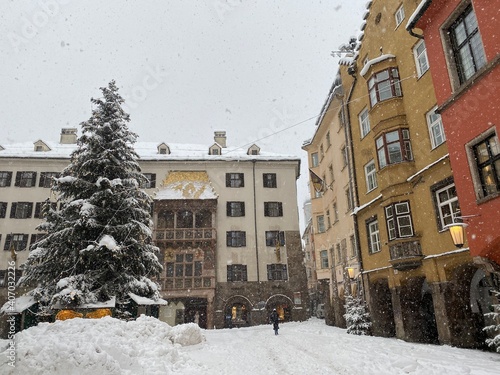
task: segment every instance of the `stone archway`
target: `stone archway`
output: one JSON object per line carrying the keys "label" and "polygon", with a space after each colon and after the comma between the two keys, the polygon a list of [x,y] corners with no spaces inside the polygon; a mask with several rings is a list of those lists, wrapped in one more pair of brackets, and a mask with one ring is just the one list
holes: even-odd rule
{"label": "stone archway", "polygon": [[283,294],[275,294],[268,298],[266,304],[267,316],[269,317],[273,309],[276,309],[278,314],[279,319],[281,322],[285,322],[293,320],[292,311],[294,305],[292,300],[287,296]]}
{"label": "stone archway", "polygon": [[244,296],[240,295],[236,295],[231,297],[225,302],[224,307],[224,328],[229,328],[247,326],[251,326],[251,317],[252,305],[250,301]]}

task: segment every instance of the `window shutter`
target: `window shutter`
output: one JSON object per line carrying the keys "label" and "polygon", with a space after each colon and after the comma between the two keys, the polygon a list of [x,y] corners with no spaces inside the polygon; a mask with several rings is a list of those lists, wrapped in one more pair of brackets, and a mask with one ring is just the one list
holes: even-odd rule
{"label": "window shutter", "polygon": [[240,173],[240,177],[241,181],[240,187],[244,187],[244,174],[242,173]]}
{"label": "window shutter", "polygon": [[16,173],[15,186],[20,186],[20,184],[21,176],[22,172],[18,172]]}
{"label": "window shutter", "polygon": [[6,239],[4,246],[4,250],[9,250],[11,241],[12,241],[12,236],[11,234],[7,234]]}
{"label": "window shutter", "polygon": [[45,172],[41,172],[40,175],[39,185],[37,186],[41,187],[44,187],[45,184],[46,174]]}
{"label": "window shutter", "polygon": [[9,187],[10,187],[12,178],[12,172],[7,172],[6,186]]}
{"label": "window shutter", "polygon": [[227,268],[227,281],[232,281],[233,278],[232,265],[228,265]]}
{"label": "window shutter", "polygon": [[230,187],[231,185],[231,180],[230,175],[231,177],[230,173],[226,173],[226,187]]}
{"label": "window shutter", "polygon": [[232,236],[231,233],[233,233],[229,231],[227,232],[226,233],[226,246],[229,246],[227,247],[231,246],[231,240]]}
{"label": "window shutter", "polygon": [[268,280],[272,280],[272,269],[271,265],[268,264],[267,267],[267,276]]}
{"label": "window shutter", "polygon": [[280,231],[279,233],[279,237],[280,245],[283,246],[285,245],[285,233],[284,231]]}
{"label": "window shutter", "polygon": [[41,211],[41,207],[43,203],[41,202],[37,202],[35,206],[34,218],[40,218],[41,214],[40,216]]}
{"label": "window shutter", "polygon": [[17,202],[13,202],[11,206],[11,209],[10,218],[15,218],[16,216]]}
{"label": "window shutter", "polygon": [[247,281],[247,267],[246,265],[242,265],[241,267],[242,273],[242,281]]}
{"label": "window shutter", "polygon": [[0,202],[0,218],[5,218],[7,209],[7,202]]}
{"label": "window shutter", "polygon": [[241,232],[241,245],[242,247],[246,247],[246,232],[242,231],[244,232]]}
{"label": "window shutter", "polygon": [[36,186],[36,182],[37,172],[31,172],[32,174],[32,180],[31,185],[28,186],[30,187],[34,187]]}
{"label": "window shutter", "polygon": [[33,202],[29,202],[27,206],[27,214],[26,218],[32,218],[33,212]]}
{"label": "window shutter", "polygon": [[245,202],[241,202],[241,210],[242,216],[245,216]]}
{"label": "window shutter", "polygon": [[156,186],[156,174],[152,173],[154,174],[151,174],[151,180],[150,182],[151,188],[155,188]]}
{"label": "window shutter", "polygon": [[269,207],[267,202],[264,202],[264,215],[265,217],[269,216]]}
{"label": "window shutter", "polygon": [[287,269],[287,267],[284,263],[282,266],[282,279],[284,280],[288,280]]}
{"label": "window shutter", "polygon": [[227,216],[231,216],[231,202],[227,202],[226,207],[226,214]]}
{"label": "window shutter", "polygon": [[278,208],[279,214],[277,215],[282,216],[283,216],[283,209],[282,204],[280,201],[278,204]]}
{"label": "window shutter", "polygon": [[29,238],[29,234],[23,234],[23,238],[19,248],[18,251],[22,251],[27,249],[26,248],[28,243]]}

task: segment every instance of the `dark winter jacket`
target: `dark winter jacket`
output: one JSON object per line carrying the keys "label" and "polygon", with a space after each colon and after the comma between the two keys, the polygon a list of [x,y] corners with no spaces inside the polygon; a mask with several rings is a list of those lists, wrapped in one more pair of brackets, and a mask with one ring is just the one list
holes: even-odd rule
{"label": "dark winter jacket", "polygon": [[278,315],[276,311],[273,311],[270,316],[270,320],[273,324],[277,325],[279,320]]}

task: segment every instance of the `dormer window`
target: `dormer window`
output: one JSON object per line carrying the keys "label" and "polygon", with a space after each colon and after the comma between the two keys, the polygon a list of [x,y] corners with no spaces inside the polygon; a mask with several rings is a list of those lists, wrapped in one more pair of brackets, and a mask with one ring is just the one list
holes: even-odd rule
{"label": "dormer window", "polygon": [[249,155],[259,155],[260,153],[260,148],[256,145],[254,144],[248,148],[247,153]]}
{"label": "dormer window", "polygon": [[165,155],[166,155],[170,154],[170,150],[168,146],[164,143],[163,143],[159,145],[158,144],[157,151],[158,149],[158,154]]}
{"label": "dormer window", "polygon": [[216,143],[212,145],[209,150],[209,155],[221,155],[221,153],[222,147],[218,144]]}
{"label": "dormer window", "polygon": [[368,86],[370,98],[371,105],[372,107],[379,102],[392,98],[397,97],[401,97],[402,95],[399,73],[397,68],[388,68],[372,75],[368,82]]}
{"label": "dormer window", "polygon": [[51,150],[43,141],[39,140],[35,142],[34,143],[34,151],[37,152],[49,151]]}

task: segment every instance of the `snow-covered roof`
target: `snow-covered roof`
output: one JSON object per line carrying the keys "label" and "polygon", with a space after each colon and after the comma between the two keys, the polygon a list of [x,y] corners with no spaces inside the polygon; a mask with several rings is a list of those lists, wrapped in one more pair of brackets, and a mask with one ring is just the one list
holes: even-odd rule
{"label": "snow-covered roof", "polygon": [[89,303],[81,304],[77,306],[72,306],[62,305],[58,303],[54,304],[52,307],[57,310],[62,309],[72,308],[81,309],[92,309],[111,308],[115,308],[116,298],[114,297],[113,296],[110,300],[102,302]]}
{"label": "snow-covered roof", "polygon": [[[248,155],[248,149],[247,145],[240,147],[225,147],[223,155],[209,155],[209,147],[214,144],[191,144],[165,143],[171,153],[163,154],[158,153],[158,142],[136,142],[133,147],[139,156],[141,160],[216,160],[274,160],[300,160],[300,156],[290,154],[286,155],[269,152],[260,151],[258,155]],[[57,142],[53,142],[43,141],[51,149],[48,151],[35,151],[32,142],[26,142],[10,144],[1,144],[0,151],[0,158],[34,158],[53,159],[70,158],[70,154],[76,149],[77,144],[62,144]]]}
{"label": "snow-covered roof", "polygon": [[33,296],[29,295],[23,295],[12,301],[8,301],[4,304],[0,310],[0,314],[17,314],[21,313],[33,305],[37,303]]}
{"label": "snow-covered roof", "polygon": [[151,299],[146,297],[139,296],[133,293],[129,293],[130,298],[136,303],[139,305],[168,305],[167,301],[161,298],[159,298],[156,300]]}
{"label": "snow-covered roof", "polygon": [[391,54],[384,54],[368,61],[363,68],[360,73],[360,75],[364,76],[367,73],[371,66],[388,59],[395,58],[395,55]]}
{"label": "snow-covered roof", "polygon": [[449,157],[449,153],[448,153],[443,156],[425,167],[420,170],[411,176],[407,178],[408,183],[409,182],[414,178],[425,171],[429,169],[436,164]]}
{"label": "snow-covered roof", "polygon": [[158,191],[154,194],[153,199],[158,200],[198,199],[217,199],[218,195],[213,187],[206,171],[174,171],[169,173],[169,174]]}
{"label": "snow-covered roof", "polygon": [[405,28],[409,31],[409,30],[414,29],[413,28],[420,18],[430,5],[432,1],[433,0],[422,0],[415,10],[411,15],[408,20],[407,24]]}

